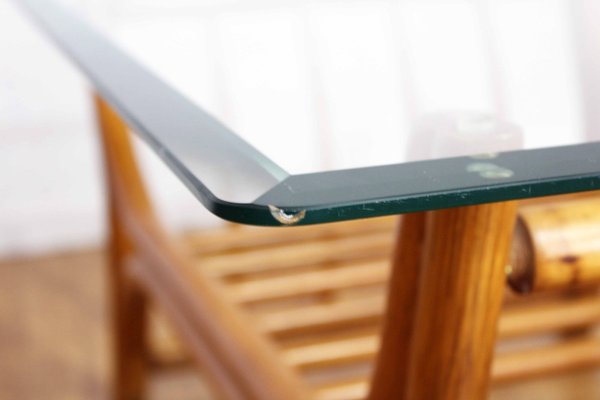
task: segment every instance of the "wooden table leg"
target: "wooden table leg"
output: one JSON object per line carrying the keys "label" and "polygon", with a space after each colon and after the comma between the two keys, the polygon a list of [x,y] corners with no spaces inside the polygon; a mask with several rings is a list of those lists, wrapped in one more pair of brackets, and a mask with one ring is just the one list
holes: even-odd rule
{"label": "wooden table leg", "polygon": [[111,225],[110,246],[109,285],[111,302],[113,362],[113,392],[110,399],[117,400],[139,400],[144,398],[147,368],[146,355],[146,340],[147,314],[147,300],[141,289],[133,281],[127,272],[127,258],[130,254],[129,243],[113,208],[111,212]]}
{"label": "wooden table leg", "polygon": [[103,99],[95,95],[94,100],[98,122],[98,131],[104,148],[105,168],[109,207],[110,244],[109,249],[109,283],[112,318],[113,374],[113,393],[111,398],[115,400],[137,400],[143,398],[146,378],[146,346],[145,339],[147,298],[139,286],[129,277],[127,262],[134,252],[133,243],[122,220],[123,214],[128,212],[117,199],[125,195],[118,188],[117,181],[128,188],[128,196],[135,204],[135,210],[151,216],[151,205],[143,186],[140,174],[136,166],[127,126]]}
{"label": "wooden table leg", "polygon": [[427,214],[426,229],[412,337],[405,399],[418,400],[470,400],[485,399],[487,392],[498,321],[505,284],[505,268],[515,221],[516,207],[515,201],[457,208],[431,212]]}
{"label": "wooden table leg", "polygon": [[391,277],[381,347],[377,358],[369,399],[374,400],[400,399],[409,400],[466,400],[483,399],[486,395],[499,315],[505,286],[505,267],[515,220],[516,204],[512,202],[467,207],[407,215],[402,217]]}
{"label": "wooden table leg", "polygon": [[388,287],[388,296],[382,338],[381,350],[377,356],[375,370],[372,381],[369,399],[378,400],[398,398],[398,393],[403,391],[406,385],[409,354],[419,278],[419,266],[422,256],[422,248],[425,231],[425,213],[415,213],[401,216],[397,236],[397,242],[393,258],[392,273]]}

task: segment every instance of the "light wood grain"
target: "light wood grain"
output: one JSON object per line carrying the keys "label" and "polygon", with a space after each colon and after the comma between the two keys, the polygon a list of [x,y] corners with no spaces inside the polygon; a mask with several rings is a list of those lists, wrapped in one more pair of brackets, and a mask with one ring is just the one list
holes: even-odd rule
{"label": "light wood grain", "polygon": [[490,370],[505,282],[505,271],[516,214],[516,202],[484,205],[437,211],[428,213],[416,308],[406,391],[404,398],[413,400],[430,399],[467,400],[484,399],[487,395]]}
{"label": "light wood grain", "polygon": [[417,213],[403,216],[400,222],[396,247],[394,254],[392,269],[392,276],[388,286],[388,298],[386,308],[387,317],[383,326],[381,349],[377,356],[369,400],[373,400],[397,397],[402,398],[402,394],[406,389],[410,364],[410,351],[413,339],[415,315],[417,311],[417,303],[423,246],[426,235],[425,225],[426,213]]}
{"label": "light wood grain", "polygon": [[[114,359],[113,396],[114,400],[134,400],[144,396],[146,372],[146,298],[137,284],[128,276],[125,263],[133,254],[133,245],[120,217],[115,193],[112,189],[108,193],[109,243],[108,249],[109,257],[108,269],[110,280],[109,288],[111,296],[111,311],[113,332],[112,339]],[[152,213],[150,202],[141,182],[141,176],[132,158],[132,148],[128,138],[128,128],[100,97],[95,97],[95,103],[101,140],[104,148],[106,171],[106,187],[114,187],[118,178],[124,179],[130,183],[131,201],[142,214]]]}

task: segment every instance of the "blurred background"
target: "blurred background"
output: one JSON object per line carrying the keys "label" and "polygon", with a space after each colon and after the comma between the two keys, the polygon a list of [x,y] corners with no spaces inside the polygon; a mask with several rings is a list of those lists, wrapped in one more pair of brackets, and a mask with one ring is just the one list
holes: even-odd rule
{"label": "blurred background", "polygon": [[[600,79],[597,73],[600,63],[600,2],[593,0],[319,0],[64,0],[140,61],[232,128],[291,173],[390,163],[458,154],[460,149],[422,149],[431,143],[414,146],[415,138],[427,137],[421,122],[446,113],[489,116],[517,124],[523,139],[494,145],[500,150],[560,145],[600,139]],[[0,316],[0,372],[0,394],[0,398],[36,398],[35,382],[48,392],[46,398],[102,398],[106,372],[105,335],[98,332],[105,318],[105,307],[97,300],[103,294],[102,251],[105,233],[103,180],[92,111],[90,85],[17,8],[18,1],[0,0]],[[142,144],[138,148],[159,213],[168,226],[178,230],[219,224]],[[105,372],[81,378],[84,369],[61,365],[59,353],[72,351],[74,360]],[[37,381],[24,380],[32,371],[40,373]],[[93,344],[82,351],[81,340]],[[72,387],[68,395],[57,387]],[[14,358],[25,359],[17,369]],[[65,344],[66,336],[79,339]],[[87,323],[70,321],[76,316]]]}

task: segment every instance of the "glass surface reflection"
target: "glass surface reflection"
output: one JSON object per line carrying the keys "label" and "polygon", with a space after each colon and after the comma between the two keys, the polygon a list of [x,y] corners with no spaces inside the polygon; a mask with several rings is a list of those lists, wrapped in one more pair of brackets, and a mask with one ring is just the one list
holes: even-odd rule
{"label": "glass surface reflection", "polygon": [[600,80],[598,76],[600,33],[595,20],[600,14],[600,4],[591,0],[479,0],[311,1],[231,0],[191,1],[143,0],[109,1],[101,8],[93,3],[68,2],[91,20],[87,23],[48,0],[21,0],[103,95],[210,211],[221,217],[244,223],[267,225],[309,224],[589,190],[600,188],[600,143],[594,143],[600,127]]}
{"label": "glass surface reflection", "polygon": [[[600,33],[595,22],[600,15],[600,6],[594,1],[546,0],[493,0],[287,1],[137,1],[115,1],[102,16],[91,13],[125,49],[214,115],[291,174],[396,163],[407,161],[457,155],[456,150],[445,150],[445,142],[426,144],[437,148],[431,153],[417,145],[421,120],[445,113],[483,113],[515,124],[523,131],[523,149],[579,143],[595,139],[598,102],[600,84],[592,66],[599,61]],[[519,148],[502,143],[495,151]]]}

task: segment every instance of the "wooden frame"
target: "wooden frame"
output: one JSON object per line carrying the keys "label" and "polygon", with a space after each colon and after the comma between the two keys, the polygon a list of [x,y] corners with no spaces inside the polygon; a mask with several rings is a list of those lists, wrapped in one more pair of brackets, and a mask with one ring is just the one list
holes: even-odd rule
{"label": "wooden frame", "polygon": [[487,394],[492,359],[505,283],[505,268],[509,251],[516,211],[516,203],[500,203],[430,212],[426,214],[406,216],[400,232],[390,289],[382,347],[379,352],[377,366],[372,386],[370,399],[376,400],[398,397],[409,399],[483,399]]}
{"label": "wooden frame", "polygon": [[149,296],[168,311],[174,325],[192,348],[192,354],[207,372],[220,396],[229,399],[306,399],[308,389],[288,370],[277,366],[277,355],[251,328],[247,322],[214,289],[211,283],[199,279],[162,232],[154,216],[135,163],[126,125],[101,98],[96,97],[96,106],[103,145],[110,202],[111,242],[111,281],[114,288],[112,293],[115,348],[115,399],[124,400],[139,399],[143,393],[143,312],[144,296],[138,290],[138,286]]}
{"label": "wooden frame", "polygon": [[[405,399],[482,399],[486,394],[498,316],[503,295],[504,269],[515,215],[515,204],[499,203],[407,215],[403,218],[390,293],[383,346],[372,386],[371,399],[386,399],[403,392]],[[312,397],[311,392],[289,369],[279,367],[279,356],[252,328],[214,285],[191,272],[191,267],[162,232],[154,216],[133,156],[126,125],[100,97],[95,98],[104,150],[111,219],[111,270],[115,347],[115,399],[122,400],[138,398],[143,394],[145,361],[145,305],[149,296],[166,310],[176,328],[190,346],[194,359],[200,363],[224,399],[303,399]]]}

